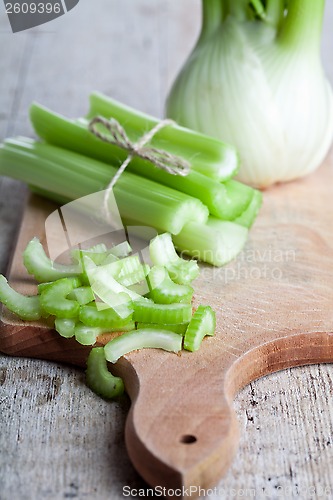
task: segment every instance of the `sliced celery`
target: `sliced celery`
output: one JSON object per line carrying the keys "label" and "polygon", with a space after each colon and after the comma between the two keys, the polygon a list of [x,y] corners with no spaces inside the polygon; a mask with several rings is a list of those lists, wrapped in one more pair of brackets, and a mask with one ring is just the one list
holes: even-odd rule
{"label": "sliced celery", "polygon": [[43,310],[52,315],[62,318],[77,318],[80,308],[78,301],[68,299],[66,298],[74,288],[73,281],[67,278],[63,278],[56,281],[43,290],[40,296],[40,303]]}
{"label": "sliced celery", "polygon": [[102,264],[108,254],[106,245],[102,244],[100,244],[88,249],[82,249],[76,248],[71,251],[71,255],[72,259],[80,263],[81,263],[85,255],[90,257],[96,265]]}
{"label": "sliced celery", "polygon": [[149,297],[156,303],[164,304],[179,303],[190,303],[193,295],[193,288],[187,285],[181,285],[177,284],[172,281],[166,268],[162,266],[155,266],[152,267],[148,276],[148,280],[150,287]]}
{"label": "sliced celery", "polygon": [[121,378],[113,376],[108,369],[105,354],[104,347],[97,347],[91,349],[90,353],[87,360],[86,381],[88,386],[97,394],[103,397],[103,398],[112,399],[123,394],[124,390],[124,385]]}
{"label": "sliced celery", "polygon": [[81,287],[75,288],[68,296],[69,299],[71,299],[75,300],[82,306],[94,301],[95,298],[90,286],[83,286]]}
{"label": "sliced celery", "polygon": [[143,329],[153,329],[157,330],[159,329],[171,331],[180,335],[184,335],[187,329],[188,323],[167,324],[163,324],[143,323],[139,322],[138,324],[137,322],[137,328],[138,330]]}
{"label": "sliced celery", "polygon": [[116,278],[118,282],[126,287],[130,287],[134,285],[144,281],[150,269],[148,265],[141,263],[140,258],[136,255],[121,260],[124,264],[117,275]]}
{"label": "sliced celery", "polygon": [[8,283],[6,278],[2,275],[0,275],[0,303],[6,306],[9,310],[15,314],[20,318],[27,321],[32,321],[40,319],[42,313],[40,305],[40,300],[39,296],[25,296],[19,293],[12,288]]}
{"label": "sliced celery", "polygon": [[200,347],[202,340],[207,335],[213,336],[214,334],[216,326],[216,320],[215,313],[210,306],[206,306],[200,305],[195,312],[188,326],[185,334],[184,343],[184,349],[191,351],[197,351]]}
{"label": "sliced celery", "polygon": [[184,253],[216,266],[222,266],[237,256],[244,246],[247,238],[248,232],[247,228],[230,221],[222,221],[211,216],[206,224],[190,223],[185,226],[179,235],[174,235],[173,240],[176,247],[180,249]]}
{"label": "sliced celery", "polygon": [[116,257],[121,258],[126,257],[132,252],[132,248],[131,247],[127,241],[126,241],[116,245],[109,250],[110,254],[114,255]]}
{"label": "sliced celery", "polygon": [[121,318],[114,309],[110,308],[100,310],[94,305],[87,305],[80,308],[79,318],[81,322],[88,326],[94,326],[106,328],[111,328],[116,330],[120,330],[131,322],[132,318],[132,313],[125,318]]}
{"label": "sliced celery", "polygon": [[81,265],[64,265],[53,262],[45,253],[44,249],[38,238],[34,237],[28,244],[23,254],[23,261],[27,271],[35,277],[38,281],[45,282],[57,280],[64,277],[73,276],[79,274],[82,270]]}
{"label": "sliced celery", "polygon": [[133,303],[134,309],[133,320],[137,322],[162,324],[181,323],[190,321],[192,314],[192,308],[190,304],[181,304],[177,303],[171,304],[158,304],[140,301]]}
{"label": "sliced celery", "polygon": [[[190,284],[199,274],[199,268],[197,263],[193,260],[185,260],[179,257],[175,250],[170,233],[165,233],[157,236],[150,242],[149,249],[151,259],[154,265],[163,266],[167,269],[172,280],[178,284]],[[198,239],[201,235],[197,235]]]}
{"label": "sliced celery", "polygon": [[75,337],[76,341],[83,345],[94,345],[99,334],[105,333],[105,329],[97,327],[92,327],[84,325],[81,323],[77,323],[74,330]]}
{"label": "sliced celery", "polygon": [[105,352],[105,356],[108,361],[114,363],[122,356],[134,350],[146,348],[158,348],[174,352],[179,352],[182,347],[182,336],[170,331],[159,329],[156,330],[152,329],[141,329],[125,333],[107,343],[104,348]]}
{"label": "sliced celery", "polygon": [[[0,148],[0,173],[23,181],[42,190],[54,193],[51,198],[63,201],[64,197],[70,199],[75,199],[105,189],[108,184],[118,169],[94,160],[47,144],[37,143],[28,139],[7,139]],[[175,190],[129,172],[124,172],[114,188],[114,192],[120,213],[123,218],[135,218],[141,224],[177,234],[187,222],[191,220],[206,221],[209,213],[207,207],[197,199]]]}
{"label": "sliced celery", "polygon": [[236,218],[233,222],[234,222],[249,229],[252,226],[262,204],[262,194],[259,190],[254,190],[253,196],[251,201],[249,205],[241,215]]}
{"label": "sliced celery", "polygon": [[49,281],[51,282],[39,283],[37,286],[38,294],[40,294],[51,285],[55,282],[53,281]]}
{"label": "sliced celery", "polygon": [[76,323],[75,319],[67,318],[56,318],[55,321],[55,329],[62,337],[66,338],[70,338],[74,336]]}

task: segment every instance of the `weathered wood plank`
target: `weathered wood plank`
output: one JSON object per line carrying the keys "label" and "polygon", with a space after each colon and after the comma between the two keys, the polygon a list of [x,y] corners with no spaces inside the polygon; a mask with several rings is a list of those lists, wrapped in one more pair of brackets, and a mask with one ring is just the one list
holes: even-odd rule
{"label": "weathered wood plank", "polygon": [[[6,18],[0,14],[0,138],[9,133],[31,134],[26,109],[33,98],[71,116],[85,112],[87,96],[92,89],[100,90],[149,112],[162,116],[164,96],[196,36],[198,24],[198,1],[188,0],[151,1],[147,0],[99,0],[98,9],[87,0],[81,0],[78,6],[69,14],[47,26],[14,36],[9,32]],[[123,428],[129,405],[128,399],[115,403],[107,403],[93,395],[84,385],[83,375],[80,371],[45,362],[9,358],[1,355],[0,360],[0,492],[0,498],[45,499],[72,498],[121,499],[124,484],[138,489],[144,485],[129,463],[123,441]],[[289,370],[266,377],[243,390],[236,399],[237,413],[244,425],[239,451],[231,470],[218,487],[222,490],[210,498],[241,498],[254,496],[258,498],[332,498],[332,403],[333,381],[331,365],[323,365]],[[0,272],[4,271],[18,220],[20,185],[7,180],[1,189],[0,222]],[[333,66],[331,57],[333,10],[332,2],[327,2],[323,50],[327,73],[333,82]],[[22,81],[18,74],[23,65],[26,76]],[[29,64],[23,54],[29,55],[29,48],[33,47]],[[294,493],[298,485],[300,496]],[[311,488],[316,488],[317,495],[311,492]]]}

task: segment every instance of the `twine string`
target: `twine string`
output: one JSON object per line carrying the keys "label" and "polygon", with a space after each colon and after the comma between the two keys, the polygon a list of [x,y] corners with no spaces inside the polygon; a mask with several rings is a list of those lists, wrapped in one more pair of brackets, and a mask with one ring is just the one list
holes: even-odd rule
{"label": "twine string", "polygon": [[[110,215],[108,204],[110,195],[114,187],[132,159],[136,157],[149,161],[154,165],[170,174],[175,175],[186,176],[190,171],[190,163],[183,159],[164,150],[146,146],[159,131],[164,128],[175,123],[173,120],[167,119],[158,122],[151,130],[146,133],[135,143],[129,139],[124,129],[116,119],[107,119],[99,116],[92,119],[89,123],[89,129],[96,137],[104,142],[118,146],[128,152],[128,155],[115,174],[108,185],[104,197],[103,205],[104,213],[109,221]],[[104,127],[108,133],[106,134],[100,131],[99,125]]]}

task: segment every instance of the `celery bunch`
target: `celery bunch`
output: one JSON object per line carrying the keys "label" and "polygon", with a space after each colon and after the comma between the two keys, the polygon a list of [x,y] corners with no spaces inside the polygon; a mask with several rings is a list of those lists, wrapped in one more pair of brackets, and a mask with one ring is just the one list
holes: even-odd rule
{"label": "celery bunch", "polygon": [[[184,177],[171,174],[157,168],[147,160],[133,158],[113,189],[117,204],[124,224],[154,227],[157,231],[170,233],[178,250],[201,260],[217,266],[224,265],[239,253],[246,241],[248,230],[251,226],[261,205],[261,193],[232,179],[239,169],[238,156],[234,148],[217,140],[174,124],[161,129],[153,138],[149,146],[167,151],[188,161],[191,166],[190,173]],[[119,147],[102,141],[89,131],[89,120],[97,115],[108,119],[113,117],[122,125],[131,141],[135,142],[146,132],[155,126],[158,120],[129,108],[96,92],[90,96],[90,111],[86,117],[75,120],[69,120],[37,104],[31,105],[30,114],[32,125],[44,143],[21,137],[7,139],[0,147],[0,173],[26,182],[36,192],[62,204],[105,189],[128,153]]]}

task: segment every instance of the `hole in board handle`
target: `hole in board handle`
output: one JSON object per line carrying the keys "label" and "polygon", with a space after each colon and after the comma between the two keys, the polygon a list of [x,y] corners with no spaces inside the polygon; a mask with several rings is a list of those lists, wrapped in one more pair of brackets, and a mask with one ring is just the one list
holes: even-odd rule
{"label": "hole in board handle", "polygon": [[180,438],[180,442],[184,444],[191,444],[196,442],[197,440],[197,438],[193,435],[184,435]]}

